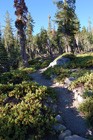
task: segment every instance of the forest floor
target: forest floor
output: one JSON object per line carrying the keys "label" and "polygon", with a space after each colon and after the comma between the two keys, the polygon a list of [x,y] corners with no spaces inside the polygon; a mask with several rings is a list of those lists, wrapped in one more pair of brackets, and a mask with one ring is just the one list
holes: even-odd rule
{"label": "forest floor", "polygon": [[89,129],[87,125],[86,126],[86,121],[84,120],[84,116],[80,113],[77,111],[77,107],[78,103],[75,102],[73,95],[73,93],[69,92],[67,88],[63,88],[61,84],[58,84],[54,83],[50,80],[44,79],[46,78],[42,75],[42,71],[43,72],[48,68],[43,68],[45,69],[40,69],[36,72],[31,74],[31,76],[35,79],[32,81],[39,83],[41,85],[43,85],[54,88],[58,94],[57,93],[58,97],[57,95],[58,101],[58,109],[62,112],[61,115],[63,119],[64,123],[64,124],[68,130],[69,129],[72,133],[72,134],[76,134],[82,137],[84,137],[89,134]]}

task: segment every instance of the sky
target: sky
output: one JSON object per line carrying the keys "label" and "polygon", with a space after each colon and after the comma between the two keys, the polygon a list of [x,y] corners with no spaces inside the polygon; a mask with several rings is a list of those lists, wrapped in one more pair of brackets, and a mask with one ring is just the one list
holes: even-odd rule
{"label": "sky", "polygon": [[[34,26],[34,30],[33,35],[37,35],[35,34],[40,33],[41,27],[47,30],[48,26],[48,21],[49,23],[48,16],[49,15],[51,16],[51,20],[53,20],[56,18],[54,17],[57,10],[56,4],[55,6],[53,3],[54,0],[25,0],[26,6],[28,7],[28,11],[30,12],[33,19],[35,23]],[[92,23],[91,25],[93,28],[93,0],[76,0],[76,14],[77,14],[80,21],[81,27],[81,29],[84,25],[87,29],[88,25],[88,22],[89,16]],[[6,11],[8,11],[10,15],[10,17],[13,21],[12,20],[12,25],[14,25],[16,18],[15,13],[14,15],[15,9],[14,7],[13,9],[14,0],[0,0],[0,25],[3,26],[1,25],[5,26],[5,22],[3,21],[5,21]],[[50,23],[53,25],[53,22]],[[56,0],[54,1],[59,1],[57,0]]]}

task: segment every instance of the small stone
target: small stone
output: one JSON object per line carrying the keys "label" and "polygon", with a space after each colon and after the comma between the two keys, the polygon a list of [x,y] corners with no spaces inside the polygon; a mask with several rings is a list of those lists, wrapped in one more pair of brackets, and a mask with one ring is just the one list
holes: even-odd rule
{"label": "small stone", "polygon": [[65,139],[63,140],[88,140],[90,139],[86,139],[81,137],[77,135],[72,135],[74,136],[69,136],[65,137]]}
{"label": "small stone", "polygon": [[63,139],[67,136],[70,136],[71,135],[71,131],[69,130],[64,131],[62,134],[59,135],[58,139],[61,140],[65,140]]}
{"label": "small stone", "polygon": [[63,125],[58,123],[53,126],[53,130],[57,131],[57,132],[66,130],[66,127]]}
{"label": "small stone", "polygon": [[59,123],[63,123],[62,117],[59,115],[58,114],[55,118],[57,119]]}

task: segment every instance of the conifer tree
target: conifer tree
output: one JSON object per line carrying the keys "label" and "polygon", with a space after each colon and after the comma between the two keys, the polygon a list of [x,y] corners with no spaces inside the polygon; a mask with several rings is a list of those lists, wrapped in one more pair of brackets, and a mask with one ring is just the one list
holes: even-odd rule
{"label": "conifer tree", "polygon": [[47,32],[42,26],[41,31],[39,35],[40,40],[40,44],[39,49],[42,53],[46,53],[46,48],[47,50],[46,46],[47,48],[47,37],[48,39],[47,34]]}
{"label": "conifer tree", "polygon": [[52,50],[52,37],[51,24],[51,19],[50,21],[51,17],[50,15],[48,16],[49,20],[47,33],[48,38],[47,41],[49,52],[51,59],[53,57]]}
{"label": "conifer tree", "polygon": [[65,48],[66,52],[71,51],[73,51],[73,45],[74,35],[76,30],[75,26],[76,22],[75,21],[76,17],[75,10],[75,0],[63,0],[65,1],[61,0],[63,1],[53,2],[57,5],[58,9],[58,10],[55,16],[56,18],[56,22],[58,25],[58,32],[61,39],[59,39],[64,41],[63,43],[65,44]]}
{"label": "conifer tree", "polygon": [[28,19],[26,32],[27,38],[27,48],[29,55],[30,59],[33,58],[33,52],[31,48],[33,45],[33,43],[31,47],[31,45],[33,38],[32,32],[33,32],[34,25],[34,21],[32,17],[31,16],[30,11],[28,14],[27,20]]}
{"label": "conifer tree", "polygon": [[10,19],[8,11],[7,11],[5,19],[6,25],[5,27],[4,25],[4,35],[5,43],[5,47],[9,56],[10,57],[11,57],[10,53],[11,55],[11,51],[13,48],[13,30],[11,24],[12,19]]}
{"label": "conifer tree", "polygon": [[25,32],[27,20],[26,15],[28,11],[28,10],[25,4],[24,0],[14,0],[14,6],[16,9],[15,14],[17,17],[17,21],[16,19],[15,25],[18,31],[18,34],[20,39],[21,53],[22,65],[28,67],[29,65],[27,59],[25,45],[26,35],[25,37]]}
{"label": "conifer tree", "polygon": [[9,71],[10,67],[9,69],[9,62],[6,50],[4,47],[4,45],[2,43],[1,37],[2,39],[1,34],[1,27],[0,29],[0,74],[4,72],[5,72]]}

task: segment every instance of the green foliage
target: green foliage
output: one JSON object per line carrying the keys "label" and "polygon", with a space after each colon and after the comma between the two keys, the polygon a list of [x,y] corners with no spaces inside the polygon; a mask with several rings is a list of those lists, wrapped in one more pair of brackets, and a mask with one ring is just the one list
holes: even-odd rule
{"label": "green foliage", "polygon": [[29,60],[28,62],[31,67],[37,69],[41,68],[41,62],[35,59],[31,59],[33,60]]}
{"label": "green foliage", "polygon": [[92,72],[88,72],[86,73],[82,76],[80,77],[76,80],[72,82],[70,88],[69,86],[69,90],[71,90],[77,87],[82,86],[83,86],[89,90],[93,90],[93,73]]}
{"label": "green foliage", "polygon": [[[0,106],[0,127],[1,127],[0,131],[0,135],[2,139],[10,139],[17,140],[17,139],[21,140],[25,140],[28,138],[33,137],[33,139],[38,140],[45,137],[50,132],[52,132],[52,126],[56,120],[54,119],[55,115],[53,113],[50,108],[49,108],[43,104],[46,99],[52,95],[52,97],[55,97],[54,92],[53,90],[52,92],[52,88],[48,88],[45,86],[40,86],[36,83],[32,82],[24,82],[24,83],[17,85],[16,85],[14,89],[8,93],[8,95],[9,97],[18,98],[20,101],[16,104],[12,102],[8,102],[5,106]],[[0,99],[0,101],[1,103],[4,98],[3,96],[1,101]],[[7,88],[6,91],[7,93]]]}
{"label": "green foliage", "polygon": [[84,103],[82,103],[79,107],[79,111],[83,112],[85,115],[85,116],[87,123],[90,127],[91,128],[93,128],[93,97],[88,98]]}
{"label": "green foliage", "polygon": [[77,55],[75,59],[70,62],[69,61],[67,65],[66,63],[66,67],[69,68],[91,68],[93,65],[93,52],[89,53],[83,54],[80,55]]}
{"label": "green foliage", "polygon": [[48,66],[51,62],[51,60],[49,59],[47,60],[46,60],[42,63],[41,68],[44,68]]}
{"label": "green foliage", "polygon": [[0,73],[2,73],[6,71],[9,71],[10,67],[9,69],[9,60],[7,54],[7,53],[4,47],[1,43],[0,41]]}
{"label": "green foliage", "polygon": [[54,68],[51,67],[47,69],[47,70],[42,73],[47,79],[50,79],[51,74],[52,75],[59,74],[60,72],[60,66],[54,66]]}
{"label": "green foliage", "polygon": [[69,52],[68,53],[64,53],[56,58],[55,60],[57,60],[63,57],[67,58],[71,58],[69,59],[74,60],[76,57],[73,53]]}
{"label": "green foliage", "polygon": [[[27,73],[31,72],[30,73],[35,71],[32,67],[31,69],[29,68],[30,69],[25,68],[24,69],[14,70],[16,71],[13,70],[9,72],[5,73],[3,73],[0,77],[0,83],[5,84],[10,83],[17,84],[22,83],[22,81],[28,80],[32,80],[32,77],[26,74]],[[28,71],[29,71],[29,72],[28,72]]]}
{"label": "green foliage", "polygon": [[85,91],[82,96],[83,98],[87,99],[88,97],[92,97],[93,99],[93,95],[92,91],[91,91],[87,89],[85,89]]}
{"label": "green foliage", "polygon": [[[55,113],[53,113],[51,108],[43,104],[46,102],[47,102],[47,98],[50,97],[52,97],[56,102],[56,98],[54,89],[46,87],[47,86],[40,86],[40,85],[36,83],[31,81],[32,80],[31,76],[27,75],[29,74],[36,71],[36,69],[32,67],[30,68],[21,68],[17,70],[9,71],[11,72],[3,73],[0,77],[0,87],[0,139],[3,140],[11,140],[9,139],[18,140],[28,140],[26,139],[40,140],[46,138],[46,136],[53,132],[52,127],[53,125],[56,121],[55,117]],[[38,61],[33,60],[35,61],[31,61],[31,64],[36,65]]]}

